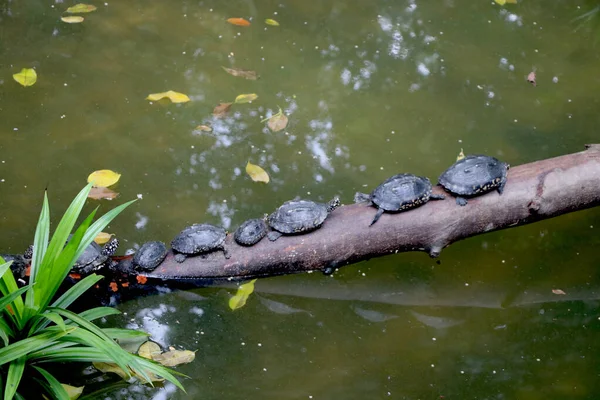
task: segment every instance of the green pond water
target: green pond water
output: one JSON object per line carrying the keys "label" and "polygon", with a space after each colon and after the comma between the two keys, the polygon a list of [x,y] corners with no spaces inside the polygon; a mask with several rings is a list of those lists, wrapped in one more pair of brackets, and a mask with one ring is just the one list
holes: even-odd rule
{"label": "green pond water", "polygon": [[[84,23],[68,25],[59,20],[70,3],[30,0],[0,2],[0,250],[20,253],[32,240],[44,189],[48,186],[53,215],[59,216],[93,170],[108,168],[121,172],[118,200],[100,202],[103,211],[128,199],[143,196],[107,229],[121,238],[121,253],[151,239],[169,242],[185,225],[207,221],[232,230],[247,218],[261,216],[296,195],[322,201],[338,195],[348,204],[357,190],[368,190],[395,173],[411,172],[436,178],[460,152],[489,154],[515,165],[581,150],[584,144],[598,142],[600,77],[598,35],[573,20],[595,5],[585,1],[521,2],[503,8],[492,1],[334,1],[93,1],[99,10],[85,15]],[[232,313],[227,304],[234,287],[214,287],[141,298],[118,306],[126,314],[106,324],[144,329],[161,345],[197,350],[195,362],[177,368],[191,378],[184,381],[188,394],[177,392],[172,385],[154,389],[132,385],[97,396],[104,399],[545,399],[597,399],[600,395],[600,290],[599,247],[600,210],[592,209],[523,227],[484,235],[451,245],[442,253],[440,265],[423,253],[399,254],[348,266],[329,277],[316,273],[259,280],[246,306]],[[215,119],[211,112],[218,103],[232,101],[240,93],[257,93],[257,101],[233,106],[225,118]],[[187,104],[147,101],[146,95],[169,90],[185,93],[193,100]],[[279,105],[289,117],[288,129],[273,134],[261,120],[277,112]],[[272,179],[267,185],[252,182],[244,173],[247,161],[263,166]],[[38,71],[38,83],[23,89],[11,75],[30,66]],[[261,79],[253,81],[227,75],[221,66],[256,70]],[[251,20],[249,27],[232,26],[225,21],[232,16]],[[538,87],[528,84],[525,77],[535,68]],[[201,124],[212,125],[211,133],[193,130]],[[279,21],[279,28],[265,25],[266,17]]]}

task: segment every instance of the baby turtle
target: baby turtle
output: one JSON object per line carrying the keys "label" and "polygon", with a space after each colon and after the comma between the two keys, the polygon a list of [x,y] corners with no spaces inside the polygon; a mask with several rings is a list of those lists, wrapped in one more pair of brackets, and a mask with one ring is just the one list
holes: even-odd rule
{"label": "baby turtle", "polygon": [[236,230],[234,234],[234,238],[237,243],[241,245],[247,246],[251,246],[257,243],[265,237],[268,231],[268,227],[266,223],[263,219],[251,219],[246,221]]}
{"label": "baby turtle", "polygon": [[112,238],[101,248],[97,243],[93,242],[90,243],[79,257],[73,266],[71,271],[85,275],[86,275],[101,268],[106,264],[110,256],[114,255],[118,247],[119,243],[116,238]]}
{"label": "baby turtle", "polygon": [[179,254],[175,254],[175,260],[180,263],[184,261],[188,255],[195,255],[203,253],[211,252],[215,250],[223,250],[226,259],[230,257],[224,245],[226,236],[226,232],[223,228],[208,224],[196,224],[187,227],[179,233],[175,239],[171,243],[173,250]]}
{"label": "baby turtle", "polygon": [[267,221],[270,227],[274,230],[268,233],[269,240],[274,241],[284,234],[298,234],[307,232],[319,228],[323,223],[330,213],[340,205],[340,201],[337,196],[327,204],[304,200],[294,200],[286,202],[273,213],[268,216]]}
{"label": "baby turtle", "polygon": [[356,203],[367,202],[379,209],[371,222],[370,226],[377,222],[384,212],[398,212],[417,207],[424,204],[431,199],[436,200],[443,200],[446,196],[432,194],[432,186],[430,180],[425,177],[421,177],[411,174],[398,174],[389,178],[381,184],[370,194],[357,192],[354,199]]}
{"label": "baby turtle", "polygon": [[469,155],[450,166],[439,178],[439,184],[443,186],[445,190],[456,195],[456,203],[461,206],[465,206],[467,203],[466,197],[473,197],[496,189],[500,195],[502,194],[507,178],[507,172],[510,166],[506,163],[500,161],[493,157],[482,155]]}
{"label": "baby turtle", "polygon": [[133,265],[136,270],[151,271],[160,265],[167,255],[167,247],[162,241],[151,241],[143,244],[133,257]]}

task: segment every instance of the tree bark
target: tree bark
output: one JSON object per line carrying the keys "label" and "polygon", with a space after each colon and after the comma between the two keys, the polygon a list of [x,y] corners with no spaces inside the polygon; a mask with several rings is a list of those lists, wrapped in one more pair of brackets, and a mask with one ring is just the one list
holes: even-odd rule
{"label": "tree bark", "polygon": [[[376,224],[368,226],[377,210],[373,207],[359,204],[345,205],[331,213],[321,228],[306,234],[282,237],[273,243],[266,238],[252,247],[238,246],[231,235],[227,235],[226,246],[232,258],[225,259],[223,252],[218,251],[203,256],[189,257],[184,263],[177,263],[170,251],[164,262],[155,270],[143,275],[165,281],[208,280],[228,278],[241,279],[296,273],[336,268],[363,260],[399,252],[424,251],[437,258],[443,248],[457,241],[473,236],[497,230],[514,227],[600,205],[600,145],[587,145],[585,151],[513,167],[508,172],[508,178],[503,195],[493,192],[470,199],[466,207],[456,205],[454,196],[446,194],[446,200],[429,202],[421,207],[401,213],[385,213]],[[122,260],[121,265],[125,271],[130,260]],[[441,187],[436,186],[433,193],[445,193]]]}

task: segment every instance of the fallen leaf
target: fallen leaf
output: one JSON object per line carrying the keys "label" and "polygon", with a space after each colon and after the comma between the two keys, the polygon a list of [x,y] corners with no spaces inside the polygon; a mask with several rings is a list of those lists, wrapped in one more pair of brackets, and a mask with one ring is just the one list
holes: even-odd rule
{"label": "fallen leaf", "polygon": [[121,175],[111,170],[106,169],[104,170],[99,170],[95,171],[88,176],[87,181],[88,183],[92,183],[94,187],[107,187],[113,185],[119,181]]}
{"label": "fallen leaf", "polygon": [[147,277],[143,275],[137,275],[136,278],[136,280],[138,283],[143,285],[144,284],[147,282]]}
{"label": "fallen leaf", "polygon": [[64,388],[68,395],[70,400],[75,400],[80,397],[83,391],[84,387],[85,386],[77,387],[65,384],[60,385]]}
{"label": "fallen leaf", "polygon": [[66,17],[61,17],[61,20],[66,23],[72,24],[76,23],[80,23],[84,21],[84,18],[80,16],[64,16]]}
{"label": "fallen leaf", "polygon": [[233,103],[220,103],[214,108],[213,112],[213,116],[220,118],[224,117],[231,107]]}
{"label": "fallen leaf", "polygon": [[497,4],[501,5],[505,5],[506,1],[507,0],[494,0]]}
{"label": "fallen leaf", "polygon": [[200,125],[196,127],[195,130],[206,132],[212,132],[212,128],[210,126],[204,125]]}
{"label": "fallen leaf", "polygon": [[279,26],[280,24],[276,21],[272,19],[266,19],[265,22],[268,25],[275,26]]}
{"label": "fallen leaf", "polygon": [[537,87],[536,79],[536,75],[535,71],[533,71],[529,73],[527,77],[527,81],[535,87],[536,85]]}
{"label": "fallen leaf", "polygon": [[141,345],[138,351],[138,355],[144,358],[152,360],[156,354],[157,355],[162,354],[162,350],[158,344],[152,341],[147,341]]}
{"label": "fallen leaf", "polygon": [[105,232],[99,232],[94,239],[94,242],[98,244],[98,245],[102,245],[108,242],[112,236],[113,235]]}
{"label": "fallen leaf", "polygon": [[184,94],[170,90],[166,92],[155,93],[148,95],[146,99],[152,101],[156,101],[160,100],[164,98],[168,98],[174,103],[182,103],[189,102],[190,98]]}
{"label": "fallen leaf", "polygon": [[251,80],[257,80],[258,77],[256,72],[251,70],[247,70],[235,68],[232,68],[222,67],[226,72],[233,76],[240,77]]}
{"label": "fallen leaf", "polygon": [[243,18],[230,18],[226,20],[229,23],[238,26],[250,26],[250,22],[246,20]]}
{"label": "fallen leaf", "polygon": [[129,374],[120,367],[115,364],[111,363],[97,362],[92,362],[93,366],[98,370],[104,373],[112,373],[116,374],[122,378],[124,380],[130,379],[129,378]]}
{"label": "fallen leaf", "polygon": [[266,119],[260,122],[268,121],[267,124],[270,129],[274,132],[277,132],[281,130],[285,129],[288,123],[288,118],[284,115],[282,110],[279,107],[279,112]]}
{"label": "fallen leaf", "polygon": [[96,10],[98,8],[97,7],[93,5],[85,4],[80,3],[70,7],[65,11],[68,13],[88,13]]}
{"label": "fallen leaf", "polygon": [[20,84],[25,87],[34,85],[37,80],[37,75],[35,70],[31,68],[23,68],[20,73],[13,74],[13,79]]}
{"label": "fallen leaf", "polygon": [[120,194],[108,188],[102,187],[92,187],[87,197],[96,200],[106,199],[109,200],[115,199]]}
{"label": "fallen leaf", "polygon": [[559,289],[552,289],[552,293],[554,294],[561,295],[566,295],[566,294],[563,290]]}
{"label": "fallen leaf", "polygon": [[506,0],[506,3],[509,4],[517,4],[517,0]]}
{"label": "fallen leaf", "polygon": [[153,360],[167,367],[173,367],[178,365],[192,362],[195,358],[195,352],[188,350],[173,350],[175,349],[159,354],[153,355]]}
{"label": "fallen leaf", "polygon": [[117,283],[113,281],[109,285],[110,289],[114,292],[117,292],[118,291],[118,287]]}
{"label": "fallen leaf", "polygon": [[234,103],[239,104],[248,103],[257,99],[258,97],[259,96],[253,93],[251,94],[242,94],[237,96],[234,102]]}
{"label": "fallen leaf", "polygon": [[461,149],[461,150],[456,159],[456,161],[458,161],[465,158],[465,155],[462,148]]}
{"label": "fallen leaf", "polygon": [[261,182],[268,183],[270,179],[268,174],[264,169],[257,165],[252,164],[248,161],[247,165],[246,166],[246,171],[253,181],[257,182]]}
{"label": "fallen leaf", "polygon": [[249,282],[241,285],[237,290],[236,294],[229,299],[229,306],[231,310],[235,310],[240,308],[245,305],[247,300],[250,295],[254,290],[254,285],[257,279],[254,279]]}

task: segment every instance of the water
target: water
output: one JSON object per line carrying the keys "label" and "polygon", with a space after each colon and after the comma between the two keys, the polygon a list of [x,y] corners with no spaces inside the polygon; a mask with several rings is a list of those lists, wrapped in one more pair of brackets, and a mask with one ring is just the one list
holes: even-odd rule
{"label": "water", "polygon": [[[67,4],[32,1],[6,2],[0,6],[0,128],[0,210],[2,251],[21,252],[32,239],[44,188],[48,186],[53,215],[61,213],[92,171],[107,168],[122,172],[117,202],[143,197],[107,229],[121,238],[123,251],[151,239],[168,242],[182,227],[195,222],[217,223],[231,230],[247,218],[261,216],[295,195],[325,201],[337,194],[348,203],[356,190],[367,190],[394,173],[408,171],[434,178],[460,153],[487,153],[515,165],[581,150],[584,143],[597,142],[600,60],[592,33],[572,20],[590,8],[589,2],[525,3],[501,7],[492,2],[358,1],[283,2],[265,1],[96,2],[98,9],[77,26],[59,21]],[[227,301],[234,288],[212,288],[140,299],[120,306],[128,315],[109,324],[139,326],[151,332],[159,343],[198,350],[195,363],[178,368],[192,378],[185,381],[187,397],[168,387],[154,391],[137,387],[111,393],[111,398],[269,398],[540,399],[596,399],[600,277],[597,271],[599,210],[590,210],[515,229],[493,233],[456,243],[442,253],[440,265],[423,254],[399,254],[346,267],[331,277],[314,274],[263,279],[256,283],[256,293],[242,310],[229,311]],[[251,104],[235,105],[225,119],[212,118],[212,108],[243,93],[256,93],[260,98]],[[168,90],[186,93],[193,101],[182,105],[144,100],[148,94]],[[272,134],[261,120],[277,111],[279,105],[291,119],[287,130]],[[247,161],[263,166],[272,177],[268,186],[250,181],[243,171]],[[36,67],[39,82],[23,89],[10,76],[25,67]],[[221,66],[256,70],[261,79],[252,81],[227,75]],[[231,26],[224,21],[231,17],[251,18],[251,27]],[[533,88],[524,78],[535,68],[538,86]],[[214,132],[200,134],[194,127],[211,124]],[[90,202],[106,211],[116,202]],[[277,19],[280,27],[265,26],[264,18]]]}

